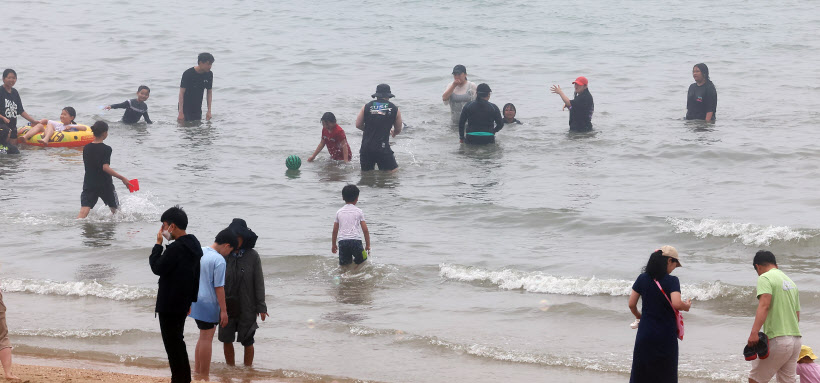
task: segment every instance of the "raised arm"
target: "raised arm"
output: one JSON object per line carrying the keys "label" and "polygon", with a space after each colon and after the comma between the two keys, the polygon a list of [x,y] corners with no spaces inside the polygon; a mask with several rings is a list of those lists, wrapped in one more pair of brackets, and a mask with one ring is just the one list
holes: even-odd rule
{"label": "raised arm", "polygon": [[445,91],[442,96],[442,102],[447,103],[452,95],[457,84],[453,80],[450,84],[445,90]]}
{"label": "raised arm", "polygon": [[105,108],[108,109],[124,109],[128,107],[129,106],[128,101],[127,101],[120,103],[116,104],[112,104]]}
{"label": "raised arm", "polygon": [[571,100],[566,96],[562,90],[559,85],[553,85],[550,89],[552,93],[554,93],[559,95],[563,101],[566,107],[570,108],[572,107]]}

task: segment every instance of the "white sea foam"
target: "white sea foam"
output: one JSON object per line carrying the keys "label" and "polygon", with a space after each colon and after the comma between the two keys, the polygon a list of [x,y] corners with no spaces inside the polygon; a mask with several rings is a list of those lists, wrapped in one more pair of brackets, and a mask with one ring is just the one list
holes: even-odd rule
{"label": "white sea foam", "polygon": [[95,329],[79,329],[75,330],[53,329],[12,329],[9,334],[20,336],[44,337],[55,338],[96,338],[122,336],[127,330]]}
{"label": "white sea foam", "polygon": [[781,242],[796,241],[810,238],[814,236],[785,226],[765,226],[748,223],[739,223],[710,219],[703,219],[699,220],[691,219],[683,219],[668,217],[665,221],[673,226],[676,233],[688,233],[700,238],[705,238],[709,236],[734,238],[735,241],[739,241],[745,245],[750,246],[758,246],[769,245],[773,242],[777,241]]}
{"label": "white sea foam", "polygon": [[[489,282],[505,290],[515,290],[519,289],[535,293],[589,296],[598,295],[629,296],[633,281],[618,279],[600,279],[593,276],[589,278],[581,277],[553,276],[538,271],[532,272],[527,272],[511,269],[506,269],[495,271],[468,266],[447,264],[439,265],[441,278],[465,282]],[[712,299],[740,294],[745,290],[741,287],[729,285],[716,281],[716,282],[696,284],[685,284],[681,286],[682,296],[703,301]]]}
{"label": "white sea foam", "polygon": [[0,288],[6,292],[25,292],[44,295],[81,296],[90,296],[121,301],[130,301],[156,297],[156,289],[144,288],[125,285],[119,285],[103,283],[92,281],[67,282],[44,280],[20,279],[2,279],[0,282]]}

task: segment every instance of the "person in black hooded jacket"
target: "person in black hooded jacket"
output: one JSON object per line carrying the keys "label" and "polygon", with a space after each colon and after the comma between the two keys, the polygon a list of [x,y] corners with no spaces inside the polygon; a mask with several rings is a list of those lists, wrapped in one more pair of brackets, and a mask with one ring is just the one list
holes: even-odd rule
{"label": "person in black hooded jacket", "polygon": [[[165,211],[161,217],[162,226],[157,235],[157,241],[149,258],[149,262],[152,272],[160,277],[155,310],[159,316],[160,328],[172,375],[171,383],[190,383],[192,379],[189,360],[183,335],[185,321],[192,302],[197,301],[200,271],[200,260],[203,255],[200,243],[194,235],[186,233],[188,221],[187,214],[177,205]],[[163,238],[175,241],[167,246],[164,252],[162,246]]]}
{"label": "person in black hooded jacket", "polygon": [[243,219],[235,218],[228,227],[237,235],[238,247],[234,252],[226,256],[225,287],[227,313],[229,318],[227,326],[218,328],[218,339],[222,342],[227,365],[235,365],[234,341],[239,342],[244,346],[244,365],[251,366],[254,358],[254,338],[255,332],[258,327],[256,320],[258,315],[263,322],[268,315],[265,300],[264,276],[260,257],[254,248],[258,236],[249,228]]}

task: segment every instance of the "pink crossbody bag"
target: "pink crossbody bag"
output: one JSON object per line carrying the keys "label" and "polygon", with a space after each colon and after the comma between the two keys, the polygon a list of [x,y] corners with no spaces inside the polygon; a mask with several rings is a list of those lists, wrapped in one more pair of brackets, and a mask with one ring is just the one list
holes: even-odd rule
{"label": "pink crossbody bag", "polygon": [[684,324],[682,316],[679,310],[675,309],[669,297],[665,293],[659,282],[656,280],[654,280],[656,284],[670,305],[673,309],[675,314],[677,327],[678,337],[681,340],[683,340],[684,332]]}

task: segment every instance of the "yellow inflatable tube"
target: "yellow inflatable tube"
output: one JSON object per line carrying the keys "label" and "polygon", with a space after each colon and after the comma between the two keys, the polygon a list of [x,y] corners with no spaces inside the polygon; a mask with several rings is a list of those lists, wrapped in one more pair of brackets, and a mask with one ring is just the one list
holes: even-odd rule
{"label": "yellow inflatable tube", "polygon": [[[93,133],[87,125],[75,124],[86,128],[85,131],[66,130],[54,133],[48,143],[48,147],[82,147],[93,141],[94,139]],[[46,146],[37,141],[43,138],[43,133],[36,134],[29,139],[24,141],[23,137],[31,128],[29,125],[18,129],[18,143],[23,143],[34,146]]]}

